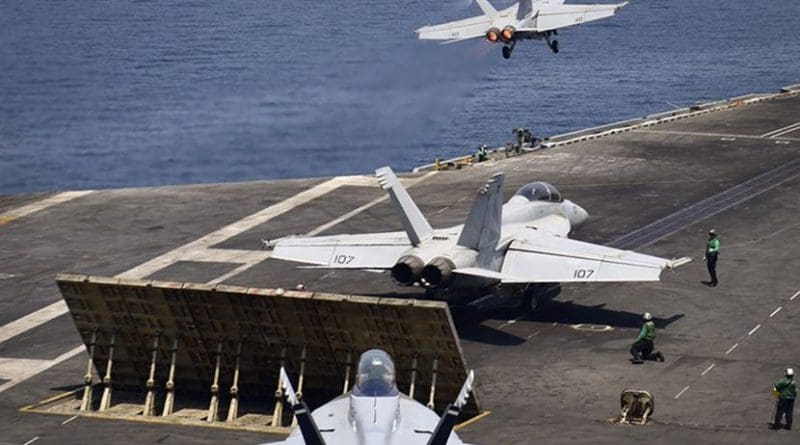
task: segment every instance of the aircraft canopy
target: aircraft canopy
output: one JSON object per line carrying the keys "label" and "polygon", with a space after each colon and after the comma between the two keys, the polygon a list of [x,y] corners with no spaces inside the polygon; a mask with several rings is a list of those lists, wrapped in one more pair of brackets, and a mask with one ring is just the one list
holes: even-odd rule
{"label": "aircraft canopy", "polygon": [[520,188],[515,194],[523,197],[531,201],[538,201],[561,202],[563,201],[561,193],[551,184],[544,182],[532,182]]}
{"label": "aircraft canopy", "polygon": [[396,377],[395,366],[390,356],[382,350],[376,349],[365,351],[361,356],[359,361],[355,387],[353,389],[353,395],[360,397],[384,397],[397,396],[399,392],[396,385]]}

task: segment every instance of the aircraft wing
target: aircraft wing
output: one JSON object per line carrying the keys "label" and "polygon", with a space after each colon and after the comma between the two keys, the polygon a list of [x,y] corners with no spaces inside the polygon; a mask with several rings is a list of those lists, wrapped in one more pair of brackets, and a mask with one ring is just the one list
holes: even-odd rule
{"label": "aircraft wing", "polygon": [[483,37],[491,26],[492,20],[489,16],[483,15],[461,20],[430,26],[425,26],[416,30],[419,39],[424,40],[444,40],[448,43],[480,37]]}
{"label": "aircraft wing", "polygon": [[619,9],[625,6],[628,2],[612,4],[583,5],[579,4],[566,5],[562,4],[544,4],[535,16],[535,26],[529,29],[519,30],[517,31],[528,31],[541,32],[559,29],[613,16]]}
{"label": "aircraft wing", "polygon": [[508,248],[501,271],[503,283],[564,282],[610,282],[633,281],[659,281],[662,270],[671,266],[672,261],[657,257],[544,234],[531,234],[525,238],[513,241]]}
{"label": "aircraft wing", "polygon": [[405,232],[388,232],[384,233],[353,235],[339,235],[316,237],[300,237],[279,239],[275,242],[271,258],[286,260],[316,265],[328,268],[349,269],[389,269],[394,266],[399,257],[412,246]]}

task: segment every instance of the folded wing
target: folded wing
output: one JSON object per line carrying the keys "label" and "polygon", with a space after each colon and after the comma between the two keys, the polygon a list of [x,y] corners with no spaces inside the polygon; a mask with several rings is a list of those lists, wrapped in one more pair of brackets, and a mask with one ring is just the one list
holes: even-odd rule
{"label": "folded wing", "polygon": [[331,268],[344,269],[389,269],[394,266],[401,254],[412,246],[405,232],[390,232],[385,233],[354,235],[342,235],[302,238],[287,238],[276,242],[271,257],[277,259],[287,260]]}
{"label": "folded wing", "polygon": [[510,243],[501,271],[503,283],[564,282],[604,282],[627,281],[658,281],[662,270],[670,266],[672,261],[657,257],[544,234],[532,234],[523,239]]}

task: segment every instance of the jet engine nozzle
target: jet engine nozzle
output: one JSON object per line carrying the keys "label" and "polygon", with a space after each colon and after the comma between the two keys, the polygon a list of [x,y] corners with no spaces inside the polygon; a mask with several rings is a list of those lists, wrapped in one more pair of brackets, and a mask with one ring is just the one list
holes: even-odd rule
{"label": "jet engine nozzle", "polygon": [[505,42],[507,43],[513,40],[516,31],[514,27],[512,26],[506,26],[502,31],[500,34],[500,38]]}
{"label": "jet engine nozzle", "polygon": [[494,27],[489,29],[486,33],[486,39],[490,42],[496,42],[500,39],[501,35],[501,31],[498,28]]}
{"label": "jet engine nozzle", "polygon": [[427,286],[433,288],[444,287],[451,283],[453,279],[453,271],[456,267],[454,263],[450,259],[443,257],[437,257],[430,261],[424,268],[422,272],[422,282]]}
{"label": "jet engine nozzle", "polygon": [[419,282],[422,275],[425,264],[421,258],[413,255],[407,255],[400,258],[391,270],[391,276],[394,281],[403,286],[410,286],[417,282]]}

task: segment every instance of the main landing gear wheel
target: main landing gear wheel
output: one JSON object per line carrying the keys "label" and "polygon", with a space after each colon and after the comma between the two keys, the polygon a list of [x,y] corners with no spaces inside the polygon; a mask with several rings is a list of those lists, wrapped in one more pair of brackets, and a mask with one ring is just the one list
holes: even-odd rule
{"label": "main landing gear wheel", "polygon": [[507,46],[503,46],[502,50],[502,54],[504,59],[509,59],[511,55],[512,50],[511,47]]}
{"label": "main landing gear wheel", "polygon": [[559,51],[559,45],[558,40],[553,40],[551,44],[550,43],[550,47],[553,53],[557,54]]}
{"label": "main landing gear wheel", "polygon": [[528,291],[524,296],[522,300],[522,304],[521,309],[529,314],[535,314],[539,306],[539,300],[534,292]]}

